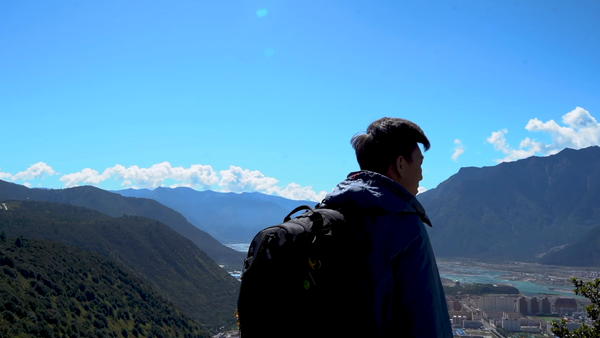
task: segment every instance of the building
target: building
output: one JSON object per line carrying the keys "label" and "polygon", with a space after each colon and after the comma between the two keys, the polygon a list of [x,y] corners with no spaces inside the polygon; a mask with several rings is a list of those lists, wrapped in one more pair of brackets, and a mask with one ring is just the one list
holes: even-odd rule
{"label": "building", "polygon": [[502,324],[502,319],[514,319],[519,320],[522,316],[521,314],[513,311],[512,312],[496,311],[488,311],[482,313],[484,319],[491,323],[492,324],[497,326],[501,326]]}
{"label": "building", "polygon": [[546,297],[542,298],[532,297],[520,297],[516,302],[516,311],[522,314],[537,314],[539,313],[550,314],[552,313],[549,299]]}
{"label": "building", "polygon": [[542,309],[541,313],[546,314],[552,314],[550,301],[547,297],[543,297],[545,298],[542,298]]}
{"label": "building", "polygon": [[562,315],[567,314],[571,314],[575,312],[577,312],[578,307],[576,302],[575,299],[571,298],[557,298],[554,307],[555,312],[560,314]]}
{"label": "building", "polygon": [[483,296],[479,301],[479,309],[482,311],[515,311],[515,304],[516,298],[512,297],[498,296]]}
{"label": "building", "polygon": [[482,313],[484,319],[489,320],[487,321],[505,318],[514,319],[519,319],[523,316],[521,314],[513,311],[486,311]]}
{"label": "building", "polygon": [[477,320],[464,320],[463,325],[464,328],[477,329],[483,327],[483,323],[481,321]]}
{"label": "building", "polygon": [[472,312],[466,311],[449,311],[449,315],[451,319],[454,316],[460,316],[465,317],[466,320],[472,320],[474,317]]}
{"label": "building", "polygon": [[454,315],[451,317],[452,325],[454,327],[458,327],[462,328],[466,319],[466,316]]}
{"label": "building", "polygon": [[460,301],[457,299],[451,296],[446,296],[447,306],[449,311],[459,311],[462,309],[462,305]]}
{"label": "building", "polygon": [[513,332],[517,332],[521,331],[521,329],[520,320],[516,319],[503,318],[501,324],[502,329],[506,331]]}
{"label": "building", "polygon": [[537,326],[521,326],[521,331],[524,332],[530,333],[539,334],[543,332],[543,330],[541,327]]}
{"label": "building", "polygon": [[531,327],[529,326],[536,327],[540,327],[545,330],[547,323],[545,320],[540,319],[536,319],[527,317],[524,317],[520,319],[522,329],[524,327]]}
{"label": "building", "polygon": [[530,301],[530,313],[535,314],[540,313],[540,309],[539,302],[538,303],[537,297],[532,297]]}
{"label": "building", "polygon": [[518,312],[522,314],[526,314],[530,313],[529,310],[529,306],[527,301],[527,297],[521,297],[517,300],[516,305],[516,312]]}

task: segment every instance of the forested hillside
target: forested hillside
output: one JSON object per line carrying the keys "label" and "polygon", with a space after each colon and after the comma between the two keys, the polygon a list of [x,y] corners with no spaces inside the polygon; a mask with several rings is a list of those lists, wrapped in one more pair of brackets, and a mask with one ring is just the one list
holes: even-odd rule
{"label": "forested hillside", "polygon": [[159,221],[137,216],[111,217],[90,209],[56,203],[36,201],[0,201],[6,205],[8,210],[0,210],[0,231],[8,237],[23,237],[55,241],[101,254],[133,271],[147,284],[167,298],[178,308],[191,317],[209,331],[222,326],[230,327],[235,324],[234,312],[235,312],[239,283],[194,244]]}
{"label": "forested hillside", "polygon": [[58,243],[38,240],[1,237],[0,245],[0,337],[210,337],[193,320],[179,311],[167,300],[121,266],[97,254]]}

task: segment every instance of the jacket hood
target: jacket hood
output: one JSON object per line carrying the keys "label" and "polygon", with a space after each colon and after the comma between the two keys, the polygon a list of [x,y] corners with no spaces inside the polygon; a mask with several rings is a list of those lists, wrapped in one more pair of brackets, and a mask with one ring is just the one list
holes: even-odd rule
{"label": "jacket hood", "polygon": [[360,208],[382,208],[390,213],[414,213],[418,214],[422,221],[432,227],[431,222],[427,216],[425,210],[416,197],[409,192],[402,186],[386,176],[373,172],[364,170],[350,173],[347,178],[336,186],[333,191],[326,196],[322,203],[329,204],[344,204],[350,201],[354,201]]}

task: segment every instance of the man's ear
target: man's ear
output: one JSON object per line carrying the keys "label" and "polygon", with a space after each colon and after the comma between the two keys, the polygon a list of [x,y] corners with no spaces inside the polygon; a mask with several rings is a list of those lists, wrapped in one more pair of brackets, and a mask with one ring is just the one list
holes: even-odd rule
{"label": "man's ear", "polygon": [[396,171],[400,177],[403,177],[403,165],[404,165],[406,161],[404,160],[403,156],[398,156],[396,160]]}

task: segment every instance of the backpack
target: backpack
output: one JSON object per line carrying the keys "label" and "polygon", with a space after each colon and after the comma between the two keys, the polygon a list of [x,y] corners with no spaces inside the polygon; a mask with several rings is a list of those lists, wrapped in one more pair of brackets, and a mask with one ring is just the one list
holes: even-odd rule
{"label": "backpack", "polygon": [[[371,250],[360,209],[350,205],[336,209],[320,204],[314,209],[308,206],[297,207],[285,218],[282,224],[269,227],[259,232],[253,239],[244,262],[237,314],[242,338],[272,337],[375,337],[380,335],[378,326],[374,319],[371,303],[368,299],[365,278],[365,255]],[[308,210],[296,218],[290,217],[300,210]]]}

